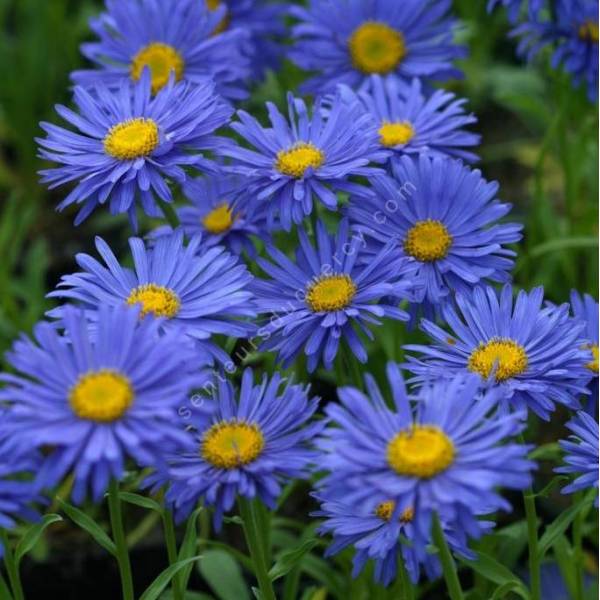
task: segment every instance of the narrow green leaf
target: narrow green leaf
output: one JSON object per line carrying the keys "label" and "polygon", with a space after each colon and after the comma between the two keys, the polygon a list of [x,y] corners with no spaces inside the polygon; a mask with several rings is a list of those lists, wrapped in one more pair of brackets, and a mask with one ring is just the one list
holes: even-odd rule
{"label": "narrow green leaf", "polygon": [[57,514],[49,514],[44,516],[40,522],[34,524],[28,528],[19,542],[15,550],[15,560],[18,565],[21,560],[26,554],[32,550],[39,540],[46,528],[52,524],[63,520],[61,516]]}
{"label": "narrow green leaf", "polygon": [[133,493],[127,492],[120,492],[119,495],[122,501],[135,505],[139,507],[159,512],[162,512],[163,509],[159,503],[152,499],[148,497]]}
{"label": "narrow green leaf", "polygon": [[475,561],[461,559],[461,561],[488,580],[498,585],[503,586],[509,583],[513,584],[527,594],[524,598],[528,596],[526,587],[522,581],[507,568],[492,557],[486,554],[479,552]]}
{"label": "narrow green leaf", "polygon": [[490,600],[501,600],[505,598],[509,593],[514,593],[518,595],[525,600],[529,600],[529,595],[526,590],[524,590],[520,584],[516,582],[507,582],[496,589],[492,596],[491,596]]}
{"label": "narrow green leaf", "polygon": [[217,597],[221,600],[249,600],[250,598],[247,585],[243,577],[240,566],[230,554],[223,550],[215,549],[211,549],[204,553],[202,560],[198,564],[198,568],[203,577]]}
{"label": "narrow green leaf", "polygon": [[302,559],[305,555],[317,545],[318,540],[313,538],[305,541],[299,546],[281,553],[272,567],[269,572],[269,576],[272,581],[274,581],[290,572]]}
{"label": "narrow green leaf", "polygon": [[139,600],[157,600],[163,591],[172,579],[174,575],[186,566],[191,563],[202,558],[200,555],[183,560],[171,565],[161,572],[144,592]]}
{"label": "narrow green leaf", "polygon": [[105,531],[92,519],[81,510],[65,502],[61,499],[57,499],[61,508],[70,519],[81,528],[90,534],[95,541],[112,555],[116,557],[116,546]]}

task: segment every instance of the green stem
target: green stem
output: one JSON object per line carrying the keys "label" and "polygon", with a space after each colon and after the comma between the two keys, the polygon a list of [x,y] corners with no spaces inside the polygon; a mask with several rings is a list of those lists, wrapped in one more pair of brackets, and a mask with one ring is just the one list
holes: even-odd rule
{"label": "green stem", "polygon": [[450,599],[453,600],[463,600],[463,594],[457,572],[455,563],[448,546],[438,515],[434,513],[433,520],[433,540],[439,552],[439,557],[442,565],[443,573]]}
{"label": "green stem", "polygon": [[108,492],[108,501],[112,533],[116,548],[122,587],[123,596],[123,600],[134,600],[134,592],[132,574],[127,544],[123,523],[121,507],[121,502],[119,496],[119,485],[116,480],[111,479]]}
{"label": "green stem", "polygon": [[[164,534],[167,550],[169,564],[173,565],[178,562],[178,555],[175,528],[172,512],[165,508],[162,515],[163,521]],[[184,600],[184,594],[182,589],[181,572],[177,572],[173,577],[172,582],[172,590],[174,600]]]}
{"label": "green stem", "polygon": [[524,505],[527,524],[528,538],[531,600],[541,600],[541,590],[540,567],[538,544],[538,532],[537,515],[533,490],[530,488],[523,492]]}
{"label": "green stem", "polygon": [[164,216],[171,227],[175,229],[180,226],[180,221],[178,217],[174,207],[172,203],[166,202],[159,199],[159,204]]}
{"label": "green stem", "polygon": [[[575,600],[583,600],[584,596],[584,590],[583,579],[584,575],[583,568],[583,552],[582,545],[583,533],[582,531],[584,519],[584,511],[579,511],[573,523],[573,535],[574,557],[575,583]],[[581,501],[581,495],[577,493],[574,497],[574,501],[577,502]]]}
{"label": "green stem", "polygon": [[265,545],[259,527],[259,519],[255,502],[241,497],[239,500],[240,513],[244,523],[244,531],[248,548],[253,562],[255,574],[259,585],[263,600],[276,600],[265,559],[266,554]]}
{"label": "green stem", "polygon": [[14,600],[24,600],[24,595],[20,578],[18,567],[14,557],[6,530],[2,529],[0,535],[4,549],[4,561],[12,590]]}

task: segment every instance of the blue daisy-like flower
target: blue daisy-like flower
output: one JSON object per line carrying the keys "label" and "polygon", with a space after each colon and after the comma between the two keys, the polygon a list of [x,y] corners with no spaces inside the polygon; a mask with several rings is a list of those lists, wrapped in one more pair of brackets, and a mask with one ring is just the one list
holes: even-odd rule
{"label": "blue daisy-like flower", "polygon": [[355,229],[362,232],[373,241],[371,245],[376,251],[393,240],[401,254],[409,259],[415,268],[413,280],[421,289],[417,300],[428,315],[430,308],[447,300],[453,292],[467,292],[475,285],[485,281],[504,282],[509,281],[515,253],[503,246],[520,240],[522,225],[498,222],[511,210],[511,205],[499,202],[496,198],[498,183],[484,180],[479,170],[471,170],[460,161],[422,156],[417,160],[403,156],[391,164],[391,177],[378,178],[372,182],[375,192],[375,199],[356,197],[351,198],[348,214]]}
{"label": "blue daisy-like flower", "polygon": [[[188,179],[183,186],[184,193],[189,202],[176,211],[182,228],[188,237],[201,235],[203,240],[202,247],[222,245],[235,254],[245,253],[252,258],[257,254],[253,240],[253,236],[267,242],[270,238],[266,225],[266,208],[254,204],[245,186],[245,181],[237,176],[218,171],[216,173],[193,179]],[[150,234],[151,239],[173,232],[170,226],[161,226]]]}
{"label": "blue daisy-like flower", "polygon": [[[276,70],[279,65],[283,50],[281,42],[286,33],[286,28],[283,22],[283,18],[287,11],[285,6],[271,3],[264,0],[206,0],[208,7],[213,10],[223,6],[227,12],[215,29],[219,33],[233,29],[241,29],[248,33],[248,37],[243,41],[242,50],[250,60],[254,78],[261,79],[267,69]],[[193,3],[198,0],[189,0]]]}
{"label": "blue daisy-like flower", "polygon": [[376,119],[381,147],[393,150],[393,157],[405,154],[442,157],[449,156],[472,162],[479,160],[477,155],[465,149],[480,144],[481,136],[464,130],[464,126],[477,122],[476,117],[472,114],[466,114],[464,110],[465,99],[457,99],[454,94],[438,89],[428,96],[423,93],[423,86],[420,80],[414,79],[410,86],[400,87],[397,80],[390,79],[386,81],[379,76],[373,76],[369,83],[369,88],[358,93],[358,97],[368,112]]}
{"label": "blue daisy-like flower", "polygon": [[347,220],[342,220],[335,237],[329,236],[322,222],[317,223],[316,233],[317,249],[313,247],[305,230],[298,230],[299,244],[295,262],[271,245],[267,250],[273,262],[258,257],[258,263],[271,280],[254,280],[252,288],[256,295],[257,312],[268,313],[257,333],[262,340],[261,349],[276,352],[286,368],[303,350],[307,357],[307,368],[312,372],[321,361],[327,369],[331,369],[341,343],[345,341],[356,358],[363,363],[367,361],[367,353],[359,334],[374,339],[368,326],[381,324],[380,318],[389,318],[402,321],[408,320],[408,314],[398,307],[400,300],[409,296],[411,285],[403,260],[399,258],[392,244],[385,247],[367,261],[360,261],[365,239],[350,233]]}
{"label": "blue daisy-like flower", "polygon": [[[320,443],[324,455],[319,463],[327,474],[318,484],[335,496],[340,489],[339,501],[390,517],[389,526],[380,531],[375,527],[373,536],[362,541],[366,550],[373,541],[371,557],[384,559],[402,531],[412,545],[404,554],[415,553],[406,562],[414,579],[418,573],[415,563],[425,562],[426,548],[431,539],[432,513],[437,513],[448,529],[457,533],[454,537],[456,545],[465,554],[467,537],[478,538],[489,529],[490,523],[478,519],[481,515],[512,508],[499,493],[498,488],[523,489],[529,485],[534,464],[526,458],[530,447],[509,441],[525,427],[517,416],[498,412],[497,390],[481,391],[479,379],[472,375],[458,375],[451,379],[428,382],[409,399],[398,365],[389,362],[387,370],[393,401],[391,409],[371,375],[365,378],[367,394],[350,387],[337,388],[341,404],[329,404],[326,409],[329,424]],[[361,522],[354,531],[340,519],[340,532],[362,534]],[[402,528],[403,515],[410,524],[410,531]],[[392,504],[379,506],[381,499]],[[380,536],[376,547],[375,536]]]}
{"label": "blue daisy-like flower", "polygon": [[[581,411],[567,423],[567,428],[573,433],[568,440],[560,440],[560,446],[566,453],[564,460],[565,465],[555,469],[556,473],[578,474],[577,478],[569,485],[562,489],[562,493],[569,494],[581,490],[589,489],[593,487],[598,488],[599,450],[599,429],[598,422],[587,413]],[[594,504],[598,507],[598,495]]]}
{"label": "blue daisy-like flower", "polygon": [[506,284],[499,295],[492,287],[477,287],[471,294],[456,294],[456,307],[446,304],[442,310],[443,319],[448,325],[450,333],[434,323],[425,319],[421,320],[421,329],[435,341],[432,346],[412,345],[405,348],[422,353],[419,358],[410,357],[407,366],[421,380],[467,372],[476,373],[491,386],[501,390],[501,403],[522,413],[529,409],[544,419],[548,419],[557,402],[575,410],[580,407],[578,396],[590,393],[586,387],[592,374],[584,365],[591,360],[591,352],[585,348],[582,333],[583,326],[569,316],[569,305],[543,307],[543,287],[534,288],[529,294],[521,289],[513,303],[513,288]]}
{"label": "blue daisy-like flower", "polygon": [[136,199],[146,214],[153,217],[163,216],[155,198],[172,203],[172,195],[167,179],[182,183],[186,180],[185,167],[212,169],[213,165],[198,151],[219,148],[224,142],[212,133],[228,122],[233,109],[215,94],[213,83],[207,82],[194,86],[170,83],[152,98],[150,88],[150,77],[147,68],[139,83],[133,88],[126,82],[116,92],[99,85],[93,94],[81,87],[75,87],[74,100],[80,112],[74,112],[65,106],[57,105],[58,114],[76,128],[78,133],[49,123],[40,123],[48,137],[38,140],[40,157],[62,166],[41,171],[42,179],[51,189],[69,182],[76,182],[76,186],[58,206],[59,211],[72,204],[83,204],[75,220],[76,226],[88,217],[98,205],[108,204],[112,214],[127,213],[133,226],[137,228]]}
{"label": "blue daisy-like flower", "polygon": [[319,73],[302,85],[301,90],[311,93],[323,93],[331,91],[339,84],[345,84],[357,90],[374,74],[411,81],[414,77],[440,80],[461,74],[453,65],[454,60],[465,56],[464,48],[453,43],[454,20],[448,16],[452,0],[405,0],[401,2],[394,0],[310,0],[308,7],[291,6],[290,13],[301,21],[291,29],[295,43],[288,56],[302,69]]}
{"label": "blue daisy-like flower", "polygon": [[156,319],[140,319],[140,308],[102,306],[95,326],[92,330],[82,310],[67,306],[63,312],[64,336],[52,323],[39,323],[34,330],[34,340],[22,336],[6,357],[16,373],[3,373],[0,378],[5,385],[0,391],[0,400],[11,405],[2,431],[18,447],[26,449],[45,448],[44,464],[37,471],[37,481],[41,487],[53,487],[71,470],[74,476],[72,496],[76,502],[82,501],[89,489],[95,501],[102,497],[111,478],[122,479],[128,457],[145,466],[157,466],[165,448],[175,448],[186,441],[178,425],[176,409],[187,400],[187,395],[200,379],[200,375],[191,375],[189,369],[189,356],[178,332],[160,333],[160,321]]}
{"label": "blue daisy-like flower", "polygon": [[273,509],[284,484],[293,479],[308,477],[317,454],[311,447],[312,441],[322,428],[320,422],[308,423],[318,406],[318,398],[309,398],[309,388],[287,382],[276,372],[270,380],[264,374],[259,384],[255,385],[251,368],[243,372],[239,393],[230,382],[220,377],[211,399],[206,400],[213,405],[204,409],[187,429],[188,444],[186,450],[167,456],[168,469],[156,473],[148,481],[155,486],[169,485],[166,499],[174,508],[179,519],[185,517],[201,499],[215,509],[214,518],[218,528],[221,523],[223,514],[231,510],[237,497],[258,498],[269,507]]}
{"label": "blue daisy-like flower", "polygon": [[543,48],[549,45],[554,47],[551,63],[556,70],[561,65],[572,75],[575,86],[585,83],[589,99],[594,102],[598,100],[598,75],[599,69],[598,46],[599,38],[598,17],[599,5],[598,0],[555,0],[555,18],[551,22],[539,17],[532,17],[514,30],[513,35],[523,37],[519,45],[519,51],[531,60]]}
{"label": "blue daisy-like flower", "polygon": [[[222,362],[229,362],[229,356],[209,339],[215,334],[244,337],[255,329],[252,324],[241,319],[255,316],[249,285],[252,278],[245,265],[219,245],[199,251],[202,240],[199,236],[192,238],[186,247],[181,229],[171,234],[159,237],[151,248],[147,248],[141,238],[129,238],[129,244],[134,263],[134,270],[122,267],[105,241],[97,236],[96,247],[106,266],[85,253],[78,254],[75,259],[84,272],[63,276],[56,291],[49,293],[50,297],[67,298],[81,303],[93,321],[98,308],[102,306],[140,305],[142,318],[149,315],[163,319],[159,329],[182,331],[186,337],[194,341],[194,346],[202,355],[202,362],[212,362],[213,356]],[[65,308],[59,307],[50,315],[60,316]]]}
{"label": "blue daisy-like flower", "polygon": [[502,5],[507,11],[509,19],[511,23],[516,23],[521,13],[523,6],[527,4],[529,15],[533,17],[537,15],[542,9],[544,4],[544,0],[530,0],[526,2],[523,0],[488,0],[487,8],[489,13],[497,7],[497,6]]}
{"label": "blue daisy-like flower", "polygon": [[256,119],[244,111],[238,111],[240,122],[234,122],[231,126],[253,148],[227,147],[221,151],[233,159],[230,170],[244,177],[249,190],[267,209],[268,224],[271,229],[278,219],[285,230],[289,231],[293,223],[299,224],[312,211],[315,197],[329,210],[337,210],[338,204],[337,191],[350,192],[359,190],[368,194],[368,189],[348,180],[352,176],[370,177],[381,171],[368,165],[372,161],[381,162],[387,158],[388,152],[382,152],[378,144],[376,128],[373,120],[361,110],[357,102],[347,103],[338,93],[334,98],[324,119],[322,101],[317,99],[311,115],[304,101],[288,94],[289,122],[272,103],[266,103],[272,128],[263,128]]}
{"label": "blue daisy-like flower", "polygon": [[152,90],[154,94],[167,85],[170,77],[195,85],[204,83],[205,79],[213,79],[220,94],[228,99],[237,100],[246,98],[245,80],[250,76],[250,64],[242,48],[247,41],[247,34],[240,28],[226,30],[218,35],[213,34],[227,14],[224,6],[209,11],[202,1],[180,0],[106,0],[106,12],[91,20],[90,27],[98,37],[98,41],[82,44],[82,54],[98,68],[72,72],[74,83],[84,86],[95,86],[100,82],[109,87],[119,88],[123,82],[137,82],[147,67],[151,72]]}

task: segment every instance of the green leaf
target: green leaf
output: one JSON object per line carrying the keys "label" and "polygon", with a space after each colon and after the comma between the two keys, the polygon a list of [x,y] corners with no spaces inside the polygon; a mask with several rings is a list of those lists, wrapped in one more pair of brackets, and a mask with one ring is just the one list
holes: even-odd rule
{"label": "green leaf", "polygon": [[250,596],[239,565],[230,554],[223,550],[212,549],[205,552],[202,559],[198,564],[199,571],[217,597],[221,600],[249,600]]}
{"label": "green leaf", "polygon": [[496,589],[492,596],[491,596],[490,600],[501,600],[505,598],[509,593],[515,593],[519,595],[526,600],[529,598],[529,594],[522,587],[522,585],[517,582],[507,582]]}
{"label": "green leaf", "polygon": [[46,529],[48,527],[52,524],[63,520],[61,516],[57,514],[49,514],[44,516],[40,522],[34,524],[28,528],[19,542],[15,550],[15,560],[18,565],[22,558],[34,548]]}
{"label": "green leaf", "polygon": [[[199,515],[204,509],[202,506],[194,510],[187,520],[185,533],[179,551],[178,557],[179,561],[186,559],[194,555],[196,551],[198,539],[197,522]],[[181,579],[184,583],[183,587],[187,587],[187,583],[189,579],[193,565],[189,564],[184,570]]]}
{"label": "green leaf", "polygon": [[553,442],[537,446],[529,455],[530,460],[558,460],[563,452],[558,443]]}
{"label": "green leaf", "polygon": [[558,537],[565,532],[577,515],[582,511],[590,507],[594,499],[597,492],[594,488],[585,495],[583,499],[566,510],[561,513],[546,529],[539,542],[538,547],[539,556],[541,559],[550,548]]}
{"label": "green leaf", "polygon": [[519,593],[523,599],[529,597],[526,587],[522,581],[507,568],[492,557],[486,554],[479,552],[475,561],[461,559],[462,562],[481,575],[488,580],[501,586],[511,584],[521,591]]}
{"label": "green leaf", "polygon": [[143,593],[139,600],[157,600],[163,591],[175,575],[176,574],[190,563],[203,558],[199,555],[198,555],[173,564],[163,570]]}
{"label": "green leaf", "polygon": [[151,510],[158,512],[162,512],[163,508],[159,503],[152,499],[148,497],[133,493],[127,492],[120,492],[119,496],[122,501],[135,505],[139,507]]}
{"label": "green leaf", "polygon": [[313,538],[305,541],[299,546],[281,553],[272,567],[269,572],[270,581],[274,581],[290,572],[302,559],[305,555],[317,545],[318,540]]}
{"label": "green leaf", "polygon": [[112,555],[116,557],[116,546],[105,531],[92,519],[81,510],[65,502],[59,498],[58,502],[61,508],[70,519],[81,528],[90,534],[95,541]]}

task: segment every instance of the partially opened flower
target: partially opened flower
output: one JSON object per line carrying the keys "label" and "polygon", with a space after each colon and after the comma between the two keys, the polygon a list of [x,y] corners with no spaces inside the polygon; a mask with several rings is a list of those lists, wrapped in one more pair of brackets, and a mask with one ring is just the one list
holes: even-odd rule
{"label": "partially opened flower", "polygon": [[106,0],[106,12],[91,21],[90,26],[99,39],[82,45],[82,54],[98,68],[72,72],[72,78],[78,85],[93,86],[102,83],[109,87],[118,88],[124,82],[138,82],[145,68],[151,71],[152,92],[156,93],[168,83],[170,77],[196,85],[211,79],[215,81],[219,93],[229,99],[246,98],[245,81],[250,74],[250,63],[243,50],[248,35],[241,29],[230,29],[217,35],[212,35],[226,15],[225,6],[209,11],[202,0]]}
{"label": "partially opened flower", "polygon": [[273,104],[267,103],[271,127],[263,128],[255,118],[244,111],[238,111],[240,122],[235,122],[230,126],[251,145],[252,149],[242,147],[224,148],[221,152],[233,158],[230,170],[243,176],[250,191],[267,210],[268,224],[271,229],[278,219],[283,228],[289,231],[293,223],[298,224],[313,211],[314,199],[318,200],[330,210],[336,210],[338,206],[337,192],[361,191],[368,195],[368,189],[351,181],[352,176],[370,177],[380,171],[368,165],[371,161],[380,162],[388,156],[378,145],[375,125],[371,118],[361,110],[357,102],[347,103],[337,94],[324,119],[321,100],[316,101],[311,115],[304,101],[288,94],[289,121],[284,117]]}
{"label": "partially opened flower", "polygon": [[535,17],[540,11],[543,8],[544,0],[488,0],[487,8],[489,13],[498,6],[501,5],[507,10],[509,19],[512,23],[516,23],[522,11],[523,7],[527,5],[530,16]]}
{"label": "partially opened flower", "polygon": [[410,86],[399,87],[397,80],[391,79],[386,81],[379,76],[372,76],[367,88],[358,93],[358,97],[365,108],[377,121],[379,142],[384,148],[393,150],[393,158],[405,154],[443,157],[448,156],[460,158],[468,162],[478,161],[478,156],[466,149],[480,144],[481,136],[465,130],[464,126],[477,122],[475,115],[464,113],[465,99],[457,99],[454,94],[441,90],[437,90],[430,94],[425,94],[420,80],[414,79]]}
{"label": "partially opened flower", "polygon": [[506,284],[499,295],[493,288],[476,287],[471,294],[456,294],[456,307],[446,304],[442,310],[443,320],[449,325],[449,332],[429,320],[422,320],[421,327],[433,340],[432,346],[410,345],[405,348],[421,353],[419,358],[410,357],[407,368],[418,376],[419,380],[448,377],[456,373],[475,373],[490,385],[501,390],[501,403],[522,412],[530,409],[543,419],[548,419],[557,402],[575,410],[580,407],[578,396],[589,393],[586,387],[592,373],[584,366],[593,358],[582,337],[583,325],[570,317],[568,305],[543,307],[543,287],[534,288],[530,293],[520,290],[513,304],[513,288]]}
{"label": "partially opened flower", "polygon": [[[254,325],[242,319],[255,316],[249,284],[252,278],[245,265],[221,246],[202,249],[200,236],[193,237],[188,245],[184,245],[183,232],[178,230],[173,233],[158,238],[150,250],[140,238],[130,238],[129,243],[134,262],[134,270],[122,267],[105,241],[97,236],[96,247],[103,259],[106,267],[87,254],[77,254],[76,259],[83,272],[63,276],[57,289],[50,296],[70,299],[81,303],[93,321],[100,306],[140,305],[142,317],[150,316],[162,318],[160,329],[164,331],[181,330],[184,336],[194,341],[196,347],[202,354],[202,362],[210,362],[213,356],[224,362],[229,362],[229,356],[209,339],[215,334],[243,337],[254,330]],[[56,316],[62,314],[64,307],[50,313]]]}
{"label": "partially opened flower", "polygon": [[76,186],[57,208],[61,210],[72,204],[83,205],[75,220],[76,226],[88,217],[97,206],[107,204],[112,214],[127,213],[133,226],[137,227],[136,204],[140,205],[146,214],[155,217],[163,215],[156,201],[172,202],[172,193],[167,180],[183,183],[186,178],[185,167],[214,168],[211,161],[204,158],[200,151],[214,149],[220,142],[213,132],[228,122],[232,109],[214,93],[214,84],[207,82],[194,86],[170,83],[151,98],[149,73],[146,69],[139,83],[132,89],[127,82],[114,92],[103,86],[95,87],[94,94],[80,87],[75,88],[74,97],[79,113],[57,104],[56,111],[75,128],[77,132],[48,123],[40,123],[48,137],[38,139],[41,158],[61,165],[41,171],[42,181],[52,188],[74,181]]}
{"label": "partially opened flower", "polygon": [[373,241],[371,247],[375,252],[394,239],[400,254],[410,260],[415,268],[414,281],[421,289],[419,300],[427,315],[430,307],[445,302],[453,292],[467,292],[475,285],[486,281],[505,282],[509,280],[515,252],[504,246],[520,240],[522,225],[498,221],[512,209],[510,204],[502,203],[496,198],[498,183],[484,180],[479,170],[471,170],[460,161],[422,156],[417,160],[405,156],[392,163],[391,178],[378,178],[372,181],[376,198],[351,197],[349,213],[353,228],[363,233]]}
{"label": "partially opened flower", "polygon": [[[566,453],[564,460],[565,465],[554,470],[559,473],[575,474],[576,478],[572,483],[561,490],[566,494],[595,487],[598,488],[599,452],[599,429],[598,422],[587,413],[581,411],[567,423],[567,427],[572,433],[568,440],[560,440],[560,446]],[[598,505],[598,495],[594,504]]]}
{"label": "partially opened flower", "polygon": [[[390,407],[372,377],[366,376],[366,394],[354,388],[338,388],[339,404],[330,403],[325,410],[330,420],[321,443],[323,456],[319,463],[327,474],[318,484],[335,496],[340,489],[339,502],[378,513],[380,517],[391,517],[390,527],[380,531],[388,549],[402,529],[408,533],[416,562],[424,562],[425,549],[431,538],[432,513],[436,513],[447,526],[458,532],[458,546],[463,550],[467,537],[479,538],[490,526],[479,520],[478,516],[500,510],[510,510],[510,504],[499,493],[499,488],[521,489],[529,485],[534,464],[526,458],[530,447],[510,441],[525,427],[517,417],[497,411],[497,391],[481,392],[478,377],[459,375],[449,380],[439,380],[425,384],[410,401],[397,365],[389,363],[387,370],[394,404]],[[410,516],[410,531],[401,526],[403,514],[406,522]],[[355,533],[363,533],[367,522],[359,523]],[[372,539],[365,539],[363,544],[366,548]],[[392,504],[376,505],[383,500]]]}
{"label": "partially opened flower", "polygon": [[334,90],[337,84],[345,84],[357,90],[373,74],[410,81],[414,77],[428,79],[443,79],[460,74],[453,66],[453,60],[464,56],[464,49],[453,42],[454,20],[448,16],[452,0],[374,0],[311,0],[306,8],[294,6],[289,10],[300,22],[291,29],[296,43],[290,51],[290,57],[300,68],[319,73],[304,84],[303,89],[311,93],[322,93]]}
{"label": "partially opened flower", "polygon": [[29,449],[44,448],[44,462],[37,472],[38,484],[43,487],[53,487],[71,471],[74,477],[73,499],[80,502],[89,490],[95,500],[101,499],[111,478],[122,479],[128,457],[141,465],[157,467],[165,448],[175,448],[186,441],[178,424],[177,409],[186,403],[188,394],[202,376],[189,373],[189,356],[178,332],[160,333],[160,320],[140,318],[140,308],[101,306],[96,325],[92,330],[82,310],[67,306],[63,312],[64,335],[58,331],[56,324],[40,323],[34,328],[34,340],[24,337],[17,341],[6,359],[16,372],[0,375],[5,385],[0,391],[0,400],[9,404],[7,418],[2,429],[15,447]]}
{"label": "partially opened flower", "polygon": [[259,384],[254,383],[252,370],[245,369],[239,391],[228,381],[220,379],[211,399],[206,400],[212,405],[212,410],[206,410],[187,430],[188,441],[187,450],[167,457],[168,470],[156,474],[149,480],[156,486],[169,484],[166,500],[173,505],[179,517],[185,517],[201,499],[214,508],[216,525],[220,526],[222,515],[230,510],[239,496],[250,499],[257,498],[273,509],[283,486],[292,479],[308,477],[317,453],[311,449],[312,442],[323,426],[318,422],[309,423],[318,405],[318,398],[309,398],[309,388],[284,381],[277,372],[270,380],[264,374]]}
{"label": "partially opened flower", "polygon": [[361,362],[367,362],[367,353],[361,337],[372,339],[371,325],[381,325],[382,317],[403,321],[408,320],[408,314],[399,307],[400,300],[409,296],[412,285],[403,259],[397,255],[392,244],[383,248],[368,261],[362,260],[364,239],[350,234],[347,220],[342,220],[335,237],[329,236],[322,222],[318,221],[316,233],[317,247],[313,247],[305,231],[300,229],[298,233],[300,243],[294,262],[273,246],[267,249],[273,262],[258,258],[257,262],[270,280],[254,280],[252,288],[256,295],[257,312],[268,313],[258,331],[258,335],[263,341],[260,349],[276,351],[284,366],[289,366],[300,353],[304,352],[308,359],[308,368],[311,372],[322,362],[327,369],[331,369],[341,343],[345,342],[354,356]]}

